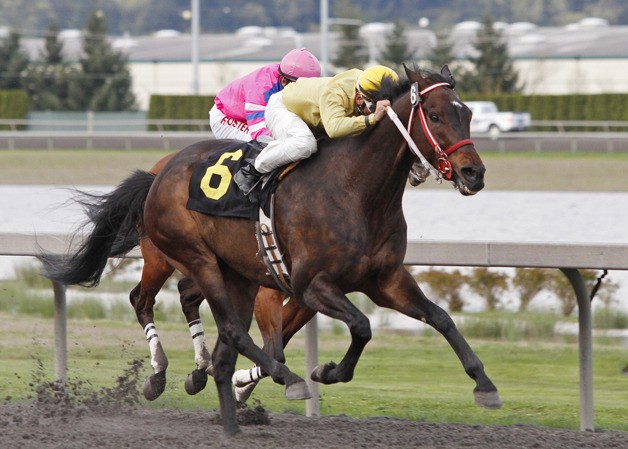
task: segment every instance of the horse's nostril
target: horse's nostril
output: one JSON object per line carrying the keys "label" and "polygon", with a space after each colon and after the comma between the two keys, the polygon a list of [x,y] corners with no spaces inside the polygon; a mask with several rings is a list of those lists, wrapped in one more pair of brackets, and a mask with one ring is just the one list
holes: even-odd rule
{"label": "horse's nostril", "polygon": [[465,167],[461,170],[465,178],[469,180],[474,180],[478,181],[483,179],[485,170],[483,168],[479,168],[474,166],[469,166],[471,167]]}

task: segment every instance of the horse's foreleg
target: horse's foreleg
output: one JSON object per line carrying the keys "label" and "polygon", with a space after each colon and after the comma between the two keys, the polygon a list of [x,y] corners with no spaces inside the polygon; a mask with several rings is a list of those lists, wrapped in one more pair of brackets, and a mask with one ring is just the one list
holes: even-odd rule
{"label": "horse's foreleg", "polygon": [[149,346],[151,357],[151,364],[154,373],[144,381],[143,392],[146,399],[150,401],[154,400],[163,393],[166,383],[166,372],[168,361],[160,341],[154,321],[154,307],[156,295],[174,270],[165,260],[159,251],[147,240],[142,240],[141,248],[144,259],[141,282],[130,292],[130,301],[135,310],[138,322],[144,330]]}
{"label": "horse's foreleg", "polygon": [[[285,365],[274,360],[255,344],[246,330],[252,319],[253,307],[253,297],[258,287],[244,295],[232,293],[235,285],[244,286],[251,286],[251,282],[229,270],[225,269],[225,277],[221,276],[221,272],[215,259],[201,260],[199,269],[191,273],[194,279],[201,288],[209,303],[217,325],[220,339],[226,344],[236,348],[238,352],[251,360],[258,365],[271,376],[276,383],[286,385],[286,396],[290,399],[306,399],[310,397],[306,382],[288,369]],[[248,302],[250,306],[248,312],[243,312],[242,304]],[[232,300],[240,306],[237,314]],[[230,290],[226,291],[228,282]]]}
{"label": "horse's foreleg", "polygon": [[[212,358],[213,362],[214,377],[219,397],[224,432],[228,437],[240,432],[237,421],[236,406],[234,395],[231,390],[231,385],[238,353],[235,348],[228,345],[219,338],[216,344]],[[247,331],[250,327],[253,313],[253,286],[240,280],[233,272],[228,271],[224,274],[225,284],[228,295],[231,299],[233,307],[238,311],[240,322]]]}
{"label": "horse's foreleg", "polygon": [[238,353],[235,349],[219,339],[216,344],[213,354],[213,375],[219,398],[220,410],[224,434],[230,437],[241,432],[237,421],[236,406],[235,399],[231,390],[231,379],[233,374]]}
{"label": "horse's foreleg", "polygon": [[212,369],[211,362],[211,356],[209,352],[203,326],[200,318],[199,309],[204,297],[199,288],[195,285],[193,281],[187,278],[184,278],[179,281],[178,286],[182,310],[186,318],[193,343],[195,354],[196,369],[189,374],[184,384],[186,392],[191,395],[196,394],[204,389],[207,383],[207,378]]}
{"label": "horse's foreleg", "polygon": [[379,280],[377,289],[367,292],[370,298],[377,304],[383,307],[392,308],[406,315],[422,321],[431,326],[444,336],[451,346],[460,360],[466,373],[475,381],[474,396],[477,404],[487,408],[500,408],[502,404],[495,386],[486,374],[482,363],[461,334],[447,312],[428,299],[412,277],[405,269],[401,268],[398,272],[385,281]]}
{"label": "horse's foreleg", "polygon": [[317,309],[323,314],[342,321],[347,324],[351,335],[351,344],[341,362],[337,366],[333,361],[318,367],[311,373],[311,379],[320,383],[329,384],[340,382],[349,382],[353,377],[355,368],[364,348],[372,336],[370,323],[367,317],[354,306],[337,286],[328,274],[323,272],[318,274],[309,284],[302,294],[303,302],[311,309]]}

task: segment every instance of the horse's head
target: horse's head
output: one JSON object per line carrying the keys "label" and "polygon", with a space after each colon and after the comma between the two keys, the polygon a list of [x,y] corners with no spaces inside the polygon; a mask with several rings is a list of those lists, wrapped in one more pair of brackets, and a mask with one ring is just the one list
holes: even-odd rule
{"label": "horse's head", "polygon": [[470,128],[471,112],[454,91],[455,81],[448,67],[444,66],[440,74],[410,69],[404,66],[410,87],[410,93],[395,99],[395,110],[403,117],[409,117],[410,125],[410,136],[426,160],[434,167],[464,195],[472,195],[483,189],[485,168],[470,138]]}

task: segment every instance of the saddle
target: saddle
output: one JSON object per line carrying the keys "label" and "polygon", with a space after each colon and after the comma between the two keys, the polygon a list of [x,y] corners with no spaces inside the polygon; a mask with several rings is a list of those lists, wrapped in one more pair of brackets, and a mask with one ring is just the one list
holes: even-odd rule
{"label": "saddle", "polygon": [[[249,142],[233,142],[226,146],[220,151],[211,154],[206,160],[199,162],[195,168],[190,180],[188,201],[186,205],[187,209],[196,211],[208,215],[242,218],[258,221],[258,209],[256,204],[252,204],[233,181],[233,175],[245,164],[247,159],[255,158],[263,148],[255,141]],[[260,205],[268,212],[268,199],[276,187],[278,172],[268,174],[260,193]]]}

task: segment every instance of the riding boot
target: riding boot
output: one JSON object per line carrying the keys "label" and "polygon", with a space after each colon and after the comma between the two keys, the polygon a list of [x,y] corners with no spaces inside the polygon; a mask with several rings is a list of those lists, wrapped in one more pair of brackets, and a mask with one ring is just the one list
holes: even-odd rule
{"label": "riding boot", "polygon": [[[238,186],[245,196],[249,196],[254,189],[258,184],[261,181],[262,173],[256,170],[254,165],[255,159],[246,159],[247,164],[242,167],[233,177],[234,181]],[[249,197],[253,201],[254,197]]]}

